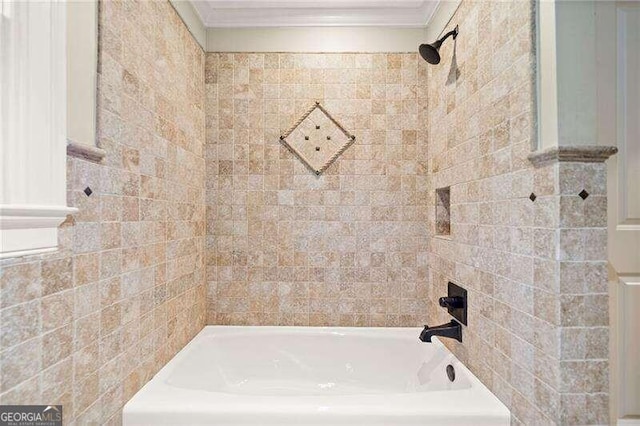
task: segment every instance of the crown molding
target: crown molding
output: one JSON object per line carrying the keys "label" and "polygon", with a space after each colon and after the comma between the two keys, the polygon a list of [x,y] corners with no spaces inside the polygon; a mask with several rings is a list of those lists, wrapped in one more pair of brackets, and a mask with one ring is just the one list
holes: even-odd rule
{"label": "crown molding", "polygon": [[422,27],[432,15],[440,0],[370,0],[364,1],[326,0],[322,1],[310,0],[284,1],[226,0],[192,0],[193,6],[197,11],[205,27],[210,28],[250,28],[273,27],[309,27],[342,26],[354,27],[365,26],[388,27]]}
{"label": "crown molding", "polygon": [[[443,31],[461,4],[461,0],[397,0],[398,8],[389,8],[390,0],[351,1],[347,3],[355,8],[336,7],[345,3],[341,0],[317,1],[312,0],[280,1],[267,2],[252,0],[170,0],[171,4],[201,47],[208,52],[373,52],[414,52],[419,44],[435,40]],[[249,16],[257,14],[262,21],[228,21],[212,28],[202,12],[208,5],[223,14],[245,13]],[[275,11],[279,15],[278,19],[267,18]]]}

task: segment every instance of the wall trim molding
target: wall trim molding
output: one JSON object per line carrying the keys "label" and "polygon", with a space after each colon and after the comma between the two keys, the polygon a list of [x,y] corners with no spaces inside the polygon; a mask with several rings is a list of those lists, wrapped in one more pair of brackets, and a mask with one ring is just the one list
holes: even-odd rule
{"label": "wall trim molding", "polygon": [[364,1],[326,0],[285,1],[247,0],[240,1],[220,0],[193,1],[192,2],[206,28],[254,28],[277,27],[329,27],[336,26],[359,27],[363,26],[386,27],[423,27],[441,0],[368,0]]}
{"label": "wall trim molding", "polygon": [[551,162],[589,162],[600,163],[605,161],[611,156],[619,152],[616,146],[605,146],[585,145],[583,146],[564,146],[554,147],[539,151],[529,154],[528,159],[536,166],[547,164]]}
{"label": "wall trim molding", "polygon": [[102,149],[95,146],[91,146],[86,144],[78,143],[72,141],[68,141],[67,148],[67,155],[70,156],[80,158],[89,161],[99,163],[106,155],[106,151]]}
{"label": "wall trim molding", "polygon": [[[190,0],[168,0],[194,38],[205,52],[286,52],[291,53],[300,52],[319,53],[336,52],[340,53],[355,52],[385,53],[392,52],[410,52],[416,50],[419,44],[433,41],[439,37],[449,23],[463,0],[440,1],[428,16],[423,26],[345,26],[253,27],[206,27],[200,14]],[[321,43],[312,40],[317,35],[332,39]]]}
{"label": "wall trim molding", "polygon": [[68,215],[76,213],[78,209],[73,207],[45,205],[12,204],[14,205],[0,205],[0,245],[3,249],[0,253],[0,259],[5,258],[38,254],[56,250],[58,243],[57,229],[66,219]]}
{"label": "wall trim molding", "polygon": [[632,418],[624,417],[626,418],[622,418],[618,419],[617,424],[619,426],[640,426],[640,419],[636,418]]}
{"label": "wall trim molding", "polygon": [[619,280],[626,285],[633,286],[640,286],[640,275],[628,275],[622,274],[618,276]]}
{"label": "wall trim molding", "polygon": [[[428,17],[423,26],[332,26],[322,27],[318,26],[304,27],[230,27],[224,28],[206,27],[197,9],[190,0],[168,0],[194,38],[205,52],[283,52],[294,53],[299,52],[320,53],[335,52],[339,53],[356,52],[386,53],[391,52],[410,52],[416,50],[419,44],[433,41],[440,36],[461,4],[463,0],[440,1]],[[318,41],[310,42],[315,34],[334,39],[339,37],[341,41],[331,40],[320,46]],[[362,40],[353,40],[361,36]]]}
{"label": "wall trim molding", "polygon": [[0,110],[2,121],[0,151],[0,167],[3,173],[2,191],[0,191],[0,258],[54,251],[58,245],[58,226],[77,209],[67,206],[67,165],[66,148],[67,140],[67,7],[65,2],[5,2],[2,9],[3,31],[3,54],[6,53],[7,61],[3,58],[0,79],[2,106]]}

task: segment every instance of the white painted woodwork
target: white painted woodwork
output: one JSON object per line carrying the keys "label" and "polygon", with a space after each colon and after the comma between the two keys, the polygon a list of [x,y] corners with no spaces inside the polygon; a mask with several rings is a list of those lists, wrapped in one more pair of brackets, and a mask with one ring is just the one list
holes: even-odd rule
{"label": "white painted woodwork", "polygon": [[640,7],[628,5],[618,8],[618,19],[619,25],[618,48],[619,61],[618,72],[618,146],[620,154],[620,160],[618,166],[618,222],[617,229],[621,230],[626,229],[640,231],[640,165],[640,82],[639,78],[640,66]]}
{"label": "white painted woodwork", "polygon": [[632,275],[620,277],[621,287],[618,294],[619,318],[618,327],[619,363],[619,418],[628,418],[640,415],[640,83],[638,79],[640,72],[640,5],[622,4],[617,9],[617,21],[618,25],[617,48],[618,55],[617,68],[617,140],[619,153],[616,164],[617,175],[611,177],[617,182],[612,201],[614,214],[610,228],[613,233],[612,240],[612,263],[619,272]]}
{"label": "white painted woodwork", "polygon": [[415,52],[419,44],[436,40],[460,5],[461,0],[385,0],[359,1],[341,0],[319,1],[263,1],[255,0],[241,1],[219,0],[169,0],[193,35],[206,52],[300,52],[313,53],[336,52]]}
{"label": "white painted woodwork", "polygon": [[291,27],[346,26],[425,27],[440,0],[304,0],[288,1],[278,0],[274,1],[258,0],[191,0],[206,27],[216,28],[245,27]]}
{"label": "white painted woodwork", "polygon": [[10,257],[54,250],[57,246],[57,228],[74,209],[66,206],[66,9],[62,1],[38,2],[15,2],[3,0],[1,12],[0,45],[2,59],[0,73],[1,94],[0,109],[0,165],[1,169],[0,194],[0,257]]}
{"label": "white painted woodwork", "polygon": [[610,234],[609,245],[610,259],[615,270],[620,274],[640,274],[640,83],[637,78],[640,73],[640,3],[619,2],[616,8],[616,72],[615,139],[620,153],[609,161],[609,228]]}
{"label": "white painted woodwork", "polygon": [[623,374],[620,381],[619,396],[619,417],[626,418],[637,416],[640,412],[640,333],[638,329],[640,322],[640,276],[620,276],[618,299],[618,320],[620,325],[618,362],[621,367]]}
{"label": "white painted woodwork", "polygon": [[612,375],[611,398],[612,424],[633,424],[633,416],[640,416],[640,170],[640,85],[637,78],[640,73],[640,2],[602,2],[597,4],[596,12],[598,56],[598,143],[609,144],[614,140],[620,152],[608,160],[608,240],[609,259],[613,274],[610,287],[611,311],[611,342],[612,348],[611,367]]}
{"label": "white painted woodwork", "polygon": [[98,0],[83,0],[66,2],[67,14],[67,137],[69,143],[86,145],[92,148],[96,148],[96,108],[97,86],[98,34]]}

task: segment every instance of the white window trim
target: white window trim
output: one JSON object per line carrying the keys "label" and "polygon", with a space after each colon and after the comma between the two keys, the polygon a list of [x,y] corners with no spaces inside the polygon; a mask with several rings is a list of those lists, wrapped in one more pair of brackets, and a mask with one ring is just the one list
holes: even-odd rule
{"label": "white window trim", "polygon": [[2,120],[0,129],[0,258],[37,254],[56,250],[58,243],[58,226],[77,209],[66,206],[66,7],[63,1],[31,2],[20,2],[1,0],[2,4],[0,19],[0,52],[3,59],[0,69],[0,116]]}

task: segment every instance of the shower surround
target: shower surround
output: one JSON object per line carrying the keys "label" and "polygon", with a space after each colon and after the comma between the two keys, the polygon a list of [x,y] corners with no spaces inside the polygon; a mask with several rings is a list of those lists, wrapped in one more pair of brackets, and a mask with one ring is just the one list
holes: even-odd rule
{"label": "shower surround", "polygon": [[[207,272],[209,324],[285,325],[418,326],[426,320],[427,272],[427,250],[426,111],[426,65],[416,53],[371,54],[206,53],[207,193]],[[317,100],[358,139],[320,176],[316,176],[278,140]]]}
{"label": "shower surround", "polygon": [[[469,289],[469,326],[463,330],[463,343],[445,343],[511,410],[513,424],[603,424],[608,422],[608,341],[605,165],[574,153],[567,158],[559,154],[529,159],[535,134],[533,1],[493,2],[463,1],[447,29],[459,23],[461,35],[441,48],[442,62],[436,67],[425,64],[416,53],[369,54],[203,53],[168,2],[100,1],[98,101],[99,146],[108,153],[102,163],[68,157],[68,204],[80,209],[60,227],[60,252],[0,261],[0,404],[63,403],[65,419],[77,423],[119,424],[122,405],[207,323],[246,325],[413,326],[450,320],[437,303],[449,279]],[[279,137],[317,100],[358,139],[319,177],[281,144]],[[444,189],[450,200],[449,236],[436,236],[436,189]]]}
{"label": "shower surround", "polygon": [[[535,88],[535,9],[532,1],[462,2],[446,30],[459,25],[460,36],[442,46],[442,63],[430,67],[415,54],[252,54],[208,53],[206,62],[207,110],[207,275],[209,324],[363,325],[402,326],[445,323],[451,319],[436,301],[445,294],[448,280],[469,289],[469,326],[464,329],[462,343],[446,340],[446,344],[511,409],[513,424],[603,424],[608,422],[608,313],[606,255],[606,167],[590,154],[531,156],[536,141]],[[278,142],[278,137],[317,99],[357,136],[356,143],[322,176],[316,177]],[[449,194],[450,216],[443,229],[450,229],[450,235],[436,235],[436,190]]]}
{"label": "shower surround", "polygon": [[[446,344],[510,409],[515,424],[609,424],[607,251],[605,154],[596,159],[591,151],[578,147],[566,155],[531,155],[536,142],[535,77],[535,9],[532,1],[480,2],[463,1],[446,30],[458,25],[460,33],[454,43],[444,43],[441,53],[444,61],[438,66],[429,68],[429,180],[432,194],[429,198],[429,230],[437,226],[435,190],[450,187],[450,236],[431,235],[429,247],[429,324],[448,321],[450,317],[438,305],[438,298],[445,293],[449,279],[469,290],[469,326],[464,329],[462,344],[447,339]],[[615,151],[595,149],[602,153]]]}

